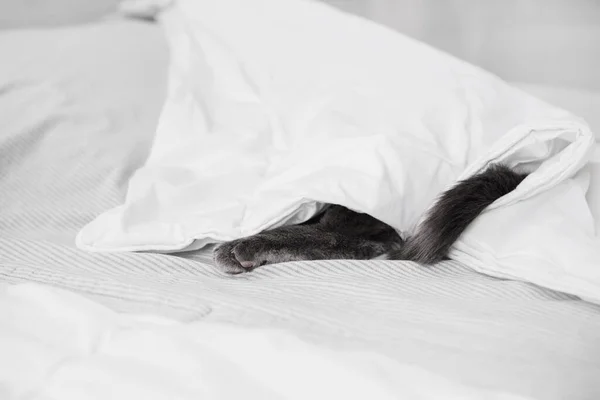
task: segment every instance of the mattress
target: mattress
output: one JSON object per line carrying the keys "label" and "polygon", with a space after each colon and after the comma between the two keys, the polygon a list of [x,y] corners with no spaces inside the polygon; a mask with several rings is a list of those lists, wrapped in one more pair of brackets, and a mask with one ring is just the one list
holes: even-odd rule
{"label": "mattress", "polygon": [[[450,260],[430,269],[398,261],[334,261],[299,262],[268,266],[242,276],[224,276],[212,264],[210,249],[174,255],[143,253],[91,254],[75,248],[74,238],[79,229],[100,213],[122,202],[130,175],[146,160],[165,92],[167,48],[158,26],[147,23],[117,19],[88,25],[44,30],[5,31],[0,34],[0,51],[5,61],[0,64],[0,278],[3,285],[31,282],[67,289],[123,313],[147,313],[185,321],[210,321],[248,327],[265,327],[283,329],[309,342],[332,348],[352,349],[379,353],[471,386],[544,399],[600,399],[600,308],[574,297],[520,282],[490,278]],[[581,114],[600,132],[600,121],[596,120],[600,106],[600,94],[520,84],[526,90]]]}

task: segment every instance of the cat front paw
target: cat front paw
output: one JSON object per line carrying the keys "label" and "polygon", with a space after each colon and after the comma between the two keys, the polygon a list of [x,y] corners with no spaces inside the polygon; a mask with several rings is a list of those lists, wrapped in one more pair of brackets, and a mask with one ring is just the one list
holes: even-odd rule
{"label": "cat front paw", "polygon": [[213,252],[213,256],[215,263],[219,269],[226,273],[231,274],[238,274],[242,273],[246,271],[241,264],[235,257],[233,253],[233,249],[237,243],[237,241],[230,241],[222,244],[216,247]]}
{"label": "cat front paw", "polygon": [[218,267],[224,272],[230,274],[238,274],[251,271],[256,268],[268,263],[267,254],[268,256],[268,243],[264,243],[259,238],[251,237],[224,243],[215,248],[214,253],[214,260]]}

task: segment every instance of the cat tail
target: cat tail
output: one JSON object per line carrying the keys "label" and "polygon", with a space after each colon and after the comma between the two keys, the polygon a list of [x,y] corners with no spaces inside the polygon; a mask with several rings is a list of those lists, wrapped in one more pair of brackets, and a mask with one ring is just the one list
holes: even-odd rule
{"label": "cat tail", "polygon": [[459,182],[441,195],[422,221],[418,226],[415,234],[407,239],[402,249],[393,251],[389,255],[388,259],[409,260],[425,264],[433,264],[446,258],[451,247],[458,238],[484,209],[496,200],[514,190],[527,175],[516,172],[504,165],[496,164],[488,167],[485,171]]}

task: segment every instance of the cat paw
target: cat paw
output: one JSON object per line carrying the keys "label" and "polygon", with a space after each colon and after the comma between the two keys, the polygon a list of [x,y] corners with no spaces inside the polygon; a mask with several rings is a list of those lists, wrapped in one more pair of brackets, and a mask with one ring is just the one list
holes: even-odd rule
{"label": "cat paw", "polygon": [[257,238],[247,238],[224,243],[215,248],[214,253],[214,260],[218,267],[224,272],[230,274],[238,274],[251,271],[260,266],[267,264],[267,259],[263,255],[264,244]]}
{"label": "cat paw", "polygon": [[221,244],[214,249],[213,255],[215,263],[219,269],[226,273],[231,274],[239,274],[247,271],[242,265],[236,258],[233,252],[234,248],[239,241],[232,241]]}

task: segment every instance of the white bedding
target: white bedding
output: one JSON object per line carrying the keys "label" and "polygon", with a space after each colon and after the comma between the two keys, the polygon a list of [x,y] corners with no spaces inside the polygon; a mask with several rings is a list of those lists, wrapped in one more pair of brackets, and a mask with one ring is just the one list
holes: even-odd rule
{"label": "white bedding", "polygon": [[[477,273],[457,262],[448,262],[426,270],[414,264],[382,261],[322,261],[269,266],[247,276],[225,277],[214,268],[208,250],[174,255],[146,254],[96,254],[78,250],[74,244],[75,233],[99,213],[122,202],[127,180],[148,154],[164,94],[167,53],[159,27],[128,21],[113,21],[100,24],[51,30],[8,32],[0,33],[0,51],[10,62],[0,63],[0,96],[1,118],[0,147],[0,279],[3,285],[31,282],[67,289],[124,314],[153,314],[187,323],[192,321],[276,330],[321,350],[360,351],[388,358],[397,363],[421,370],[437,379],[449,380],[454,386],[539,399],[599,399],[600,309],[577,298],[517,281],[494,279]],[[74,307],[96,307],[77,300],[51,303],[53,309],[43,315],[56,320]],[[15,361],[2,358],[0,388],[17,388],[16,376],[3,375],[16,368]],[[0,334],[5,336],[18,320],[4,316]],[[24,316],[40,305],[26,309],[11,301],[8,305]],[[570,92],[574,104],[585,96]],[[27,340],[23,334],[14,340]]]}
{"label": "white bedding", "polygon": [[359,351],[342,351],[308,344],[281,330],[238,327],[201,321],[184,324],[154,317],[119,314],[74,294],[28,284],[13,286],[0,292],[0,348],[4,357],[16,361],[8,368],[0,368],[0,381],[14,384],[0,386],[0,396],[6,400],[20,398],[74,400],[97,399],[182,399],[355,399],[405,399],[517,400],[525,397],[472,388],[410,365],[402,364],[381,354]]}
{"label": "white bedding", "polygon": [[93,251],[179,250],[197,248],[211,242],[236,239],[280,224],[304,221],[317,212],[320,203],[334,203],[371,214],[403,232],[410,231],[437,194],[456,180],[478,171],[492,162],[540,166],[514,193],[501,199],[492,208],[526,199],[573,176],[585,162],[594,138],[585,124],[576,117],[519,92],[493,76],[392,31],[318,3],[295,0],[233,0],[197,2],[181,0],[161,17],[170,45],[169,93],[161,114],[153,147],[146,163],[131,179],[125,204],[102,214],[78,234],[78,246]]}
{"label": "white bedding", "polygon": [[497,162],[532,172],[515,190],[497,200],[460,236],[449,256],[483,273],[502,278],[518,279],[575,295],[600,304],[600,241],[586,193],[600,185],[600,177],[591,175],[589,164],[596,140],[584,119],[529,95],[482,70],[390,30],[316,2],[300,0],[179,0],[161,16],[170,46],[169,88],[149,157],[131,178],[124,203],[103,213],[82,229],[77,238],[78,247],[91,251],[177,251],[197,249],[209,243],[237,239],[272,227],[306,221],[328,202],[372,215],[408,235],[441,191]]}

